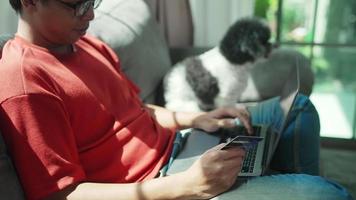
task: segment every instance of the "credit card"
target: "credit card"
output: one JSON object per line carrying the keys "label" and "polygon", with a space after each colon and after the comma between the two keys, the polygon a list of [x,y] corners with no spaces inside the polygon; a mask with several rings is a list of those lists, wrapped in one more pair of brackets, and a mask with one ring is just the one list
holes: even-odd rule
{"label": "credit card", "polygon": [[235,137],[231,139],[230,139],[220,148],[221,150],[233,147],[241,147],[247,149],[249,149],[257,145],[258,143],[259,142],[263,140],[265,138],[258,136],[251,136],[239,135]]}

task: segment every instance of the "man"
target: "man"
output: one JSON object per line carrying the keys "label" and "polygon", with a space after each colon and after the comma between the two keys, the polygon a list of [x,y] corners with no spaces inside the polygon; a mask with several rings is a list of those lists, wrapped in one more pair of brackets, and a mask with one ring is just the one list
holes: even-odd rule
{"label": "man", "polygon": [[94,17],[93,9],[100,4],[100,0],[10,0],[11,5],[19,12],[19,26],[15,38],[7,43],[3,50],[0,73],[7,75],[0,78],[0,128],[14,160],[27,199],[207,199],[213,197],[225,191],[233,185],[240,170],[244,154],[244,149],[234,148],[220,150],[216,147],[208,151],[186,171],[166,177],[155,178],[170,156],[176,129],[182,129],[190,127],[199,128],[209,132],[214,131],[221,127],[232,127],[234,118],[238,118],[252,134],[250,116],[246,109],[223,108],[207,113],[175,113],[154,105],[143,105],[137,95],[139,89],[127,79],[120,70],[120,63],[114,53],[102,42],[85,34],[90,22]]}

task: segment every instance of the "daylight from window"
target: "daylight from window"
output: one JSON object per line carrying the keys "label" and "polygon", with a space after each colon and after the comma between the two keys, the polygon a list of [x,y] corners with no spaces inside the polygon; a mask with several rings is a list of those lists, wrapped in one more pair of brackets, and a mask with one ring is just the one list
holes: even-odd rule
{"label": "daylight from window", "polygon": [[[356,72],[356,1],[352,0],[280,0],[256,0],[255,15],[263,17],[267,19],[273,29],[276,42],[280,43],[281,47],[294,48],[302,53],[310,59],[315,76],[315,83],[311,99],[315,105],[320,115],[321,129],[321,136],[327,137],[348,138],[355,138]],[[280,13],[277,12],[279,7],[281,8]]]}

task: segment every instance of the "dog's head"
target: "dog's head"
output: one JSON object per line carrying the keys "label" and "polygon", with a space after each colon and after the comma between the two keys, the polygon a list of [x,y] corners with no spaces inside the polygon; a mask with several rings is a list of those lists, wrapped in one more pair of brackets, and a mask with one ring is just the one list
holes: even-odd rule
{"label": "dog's head", "polygon": [[271,35],[270,30],[267,24],[260,19],[254,18],[244,18],[239,20],[234,24],[230,27],[220,44],[220,48],[221,52],[231,63],[238,64],[243,64],[247,62],[253,62],[261,57],[266,57],[270,53],[271,49],[271,45],[269,41]]}

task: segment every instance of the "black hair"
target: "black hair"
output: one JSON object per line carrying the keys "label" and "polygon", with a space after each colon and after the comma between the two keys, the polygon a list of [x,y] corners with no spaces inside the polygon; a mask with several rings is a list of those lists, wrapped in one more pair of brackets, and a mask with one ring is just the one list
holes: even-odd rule
{"label": "black hair", "polygon": [[[21,0],[9,0],[9,2],[12,7],[17,13],[21,13],[22,7],[22,5]],[[41,0],[42,4],[43,3],[47,2],[47,0]],[[33,1],[31,0],[30,0],[31,2]]]}
{"label": "black hair", "polygon": [[18,13],[22,12],[21,11],[22,6],[21,1],[22,0],[9,0],[9,2],[13,9]]}

